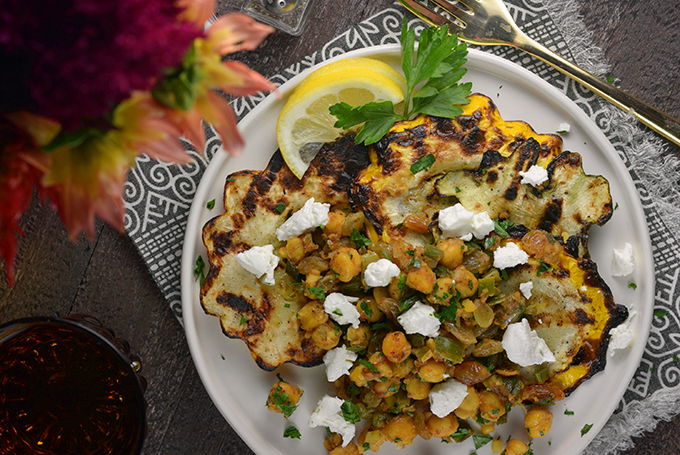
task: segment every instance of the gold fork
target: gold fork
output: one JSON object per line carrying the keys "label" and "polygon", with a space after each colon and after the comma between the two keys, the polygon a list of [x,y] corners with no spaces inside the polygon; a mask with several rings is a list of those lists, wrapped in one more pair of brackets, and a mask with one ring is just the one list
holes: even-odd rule
{"label": "gold fork", "polygon": [[410,11],[429,24],[438,26],[447,25],[451,33],[457,33],[460,40],[477,45],[504,45],[516,47],[545,62],[589,89],[620,109],[634,116],[642,123],[680,147],[680,122],[597,77],[555,53],[529,37],[518,28],[502,0],[465,0],[451,2],[447,0],[433,0],[434,3],[452,16],[453,20],[447,18],[427,6],[424,0],[398,0]]}

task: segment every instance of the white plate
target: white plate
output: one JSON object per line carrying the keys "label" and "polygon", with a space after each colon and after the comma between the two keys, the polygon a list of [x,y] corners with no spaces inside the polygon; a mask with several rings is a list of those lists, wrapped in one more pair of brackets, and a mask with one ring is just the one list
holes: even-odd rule
{"label": "white plate", "polygon": [[[614,202],[618,204],[611,221],[604,226],[591,228],[590,250],[602,276],[611,288],[617,303],[632,307],[637,314],[631,325],[636,338],[632,346],[608,358],[606,369],[586,382],[569,397],[553,407],[554,419],[551,431],[546,437],[535,440],[532,446],[537,454],[578,454],[592,440],[614,411],[638,365],[644,349],[652,317],[654,281],[651,246],[644,214],[631,178],[608,140],[584,112],[563,94],[536,75],[506,60],[480,51],[469,50],[466,80],[473,81],[473,91],[487,94],[495,101],[504,120],[526,120],[537,132],[555,132],[563,121],[571,125],[571,131],[564,135],[564,149],[581,153],[586,173],[604,175],[609,181]],[[267,394],[276,379],[275,374],[262,371],[256,366],[243,342],[227,338],[222,334],[218,319],[203,312],[199,302],[199,287],[192,276],[196,258],[200,255],[207,257],[201,238],[201,229],[205,222],[220,213],[225,176],[238,169],[263,169],[277,148],[275,133],[276,120],[288,94],[308,72],[304,72],[282,86],[283,100],[270,95],[241,121],[240,128],[246,140],[246,148],[239,158],[231,158],[219,153],[211,162],[199,186],[189,215],[182,260],[181,291],[184,325],[191,353],[203,383],[216,406],[234,429],[257,454],[316,455],[325,452],[322,444],[326,432],[321,428],[309,429],[307,419],[321,397],[333,390],[326,380],[323,366],[308,369],[285,365],[276,370],[287,380],[306,390],[299,407],[288,421],[264,407]],[[451,446],[436,440],[425,441],[417,438],[414,446],[398,451],[389,443],[384,444],[379,453],[383,455],[434,454],[450,453],[454,447],[462,453],[469,453],[474,449],[471,439],[460,445]],[[622,247],[625,241],[633,244],[637,262],[635,273],[625,278],[613,278],[610,273],[612,249]],[[360,56],[379,58],[400,69],[400,53],[398,45],[388,45],[359,50],[337,57]],[[522,409],[515,408],[510,414],[509,422],[499,427],[493,436],[501,436],[504,442],[509,434],[527,441]],[[281,437],[288,424],[295,424],[302,434],[302,440]],[[580,430],[587,424],[592,424],[591,430],[583,437]],[[216,199],[216,208],[208,210],[205,202]],[[637,283],[637,291],[627,287],[629,281]],[[488,445],[479,453],[491,453]],[[566,408],[574,415],[564,415]]]}

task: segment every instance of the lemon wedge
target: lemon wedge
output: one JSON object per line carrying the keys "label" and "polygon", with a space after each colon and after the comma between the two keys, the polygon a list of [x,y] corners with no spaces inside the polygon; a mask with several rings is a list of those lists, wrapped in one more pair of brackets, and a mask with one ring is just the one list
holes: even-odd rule
{"label": "lemon wedge", "polygon": [[333,126],[337,120],[329,111],[329,107],[341,101],[353,106],[358,106],[374,101],[390,100],[396,105],[404,100],[405,79],[389,65],[378,60],[363,58],[342,59],[322,67],[309,74],[296,88],[290,96],[279,115],[276,130],[278,146],[287,165],[298,178],[302,178],[311,161],[323,144],[334,141],[343,134],[343,130]]}

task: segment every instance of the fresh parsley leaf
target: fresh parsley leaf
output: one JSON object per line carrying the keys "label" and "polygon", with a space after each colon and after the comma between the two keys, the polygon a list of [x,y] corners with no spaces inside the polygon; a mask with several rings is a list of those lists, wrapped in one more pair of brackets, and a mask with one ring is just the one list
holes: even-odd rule
{"label": "fresh parsley leaf", "polygon": [[573,411],[565,410],[564,413],[564,415],[574,415],[574,412]]}
{"label": "fresh parsley leaf", "polygon": [[[271,402],[278,408],[281,410],[285,419],[288,419],[297,408],[297,404],[290,404],[289,395],[283,391],[283,389],[279,383],[274,390],[269,396],[267,402],[267,406]],[[280,382],[286,382],[281,380],[280,380]]]}
{"label": "fresh parsley leaf", "polygon": [[628,284],[628,288],[630,288],[636,290],[637,288],[637,287],[636,283],[632,282]]}
{"label": "fresh parsley leaf", "polygon": [[467,61],[467,44],[458,41],[457,35],[449,35],[447,27],[431,27],[421,31],[417,54],[415,50],[415,30],[407,28],[407,18],[403,19],[401,32],[402,68],[406,81],[406,89],[404,101],[404,112],[395,113],[393,103],[389,101],[371,102],[361,106],[351,106],[346,103],[339,103],[330,107],[330,113],[338,118],[335,127],[346,129],[363,124],[355,139],[356,143],[372,144],[381,139],[397,121],[408,119],[418,113],[447,118],[454,118],[463,112],[459,106],[470,103],[467,98],[471,92],[471,83],[457,84],[467,71],[463,66]]}
{"label": "fresh parsley leaf", "polygon": [[653,313],[655,317],[662,318],[668,314],[668,311],[666,310],[657,310]]}
{"label": "fresh parsley leaf", "polygon": [[373,311],[371,308],[370,309],[366,300],[362,300],[360,303],[360,308],[365,315],[369,318],[372,316]]}
{"label": "fresh parsley leaf", "polygon": [[204,270],[206,265],[203,260],[201,255],[199,255],[196,260],[195,263],[195,267],[193,271],[195,277],[195,281],[199,280],[200,285],[202,286],[203,282],[204,282],[205,276]]}
{"label": "fresh parsley leaf", "polygon": [[371,243],[372,243],[370,239],[369,239],[358,231],[357,229],[352,229],[352,231],[350,235],[350,238],[357,248],[359,248],[363,246],[367,246]]}
{"label": "fresh parsley leaf", "polygon": [[276,209],[279,213],[283,213],[284,209],[285,211],[286,206],[283,202],[279,202],[276,207]]}
{"label": "fresh parsley leaf", "polygon": [[378,373],[379,372],[375,365],[368,361],[367,360],[359,359],[359,363],[362,365],[370,371],[374,373]]}
{"label": "fresh parsley leaf", "polygon": [[475,444],[475,449],[479,449],[493,440],[492,436],[474,434],[473,436],[474,446]]}
{"label": "fresh parsley leaf", "polygon": [[458,442],[460,442],[468,437],[472,431],[468,428],[461,426],[460,426],[455,433],[451,434],[450,437]]}
{"label": "fresh parsley leaf", "polygon": [[247,318],[243,315],[241,315],[240,322],[239,321],[239,326],[240,326],[246,323],[247,322]]}
{"label": "fresh parsley leaf", "polygon": [[301,439],[301,434],[299,430],[293,425],[290,425],[284,430],[283,437]]}
{"label": "fresh parsley leaf", "polygon": [[510,220],[506,219],[504,220],[493,220],[494,222],[494,231],[500,236],[504,238],[508,238],[510,236],[507,230],[510,227],[514,224]]}
{"label": "fresh parsley leaf", "polygon": [[552,269],[552,267],[548,264],[542,259],[541,259],[539,268],[538,268],[536,276],[540,278],[541,274],[545,273]]}
{"label": "fresh parsley leaf", "polygon": [[615,80],[614,76],[609,76],[606,78],[606,82],[610,84],[613,84]]}
{"label": "fresh parsley leaf", "polygon": [[325,293],[323,288],[319,287],[310,287],[306,289],[308,289],[309,293],[310,294],[316,298],[321,301],[325,301]]}
{"label": "fresh parsley leaf", "polygon": [[215,199],[212,199],[206,203],[206,207],[208,210],[212,210],[214,208],[215,204]]}
{"label": "fresh parsley leaf", "polygon": [[484,249],[488,249],[492,247],[496,242],[496,238],[494,237],[486,237],[484,241]]}
{"label": "fresh parsley leaf", "polygon": [[234,182],[235,180],[235,178],[228,177],[226,180],[228,182]]}
{"label": "fresh parsley leaf", "polygon": [[433,165],[436,160],[434,154],[429,154],[424,156],[410,166],[411,173],[415,175],[419,172],[427,170]]}
{"label": "fresh parsley leaf", "polygon": [[343,417],[346,421],[352,423],[358,423],[361,419],[359,411],[359,407],[354,403],[350,401],[344,401],[341,406],[341,409]]}
{"label": "fresh parsley leaf", "polygon": [[593,425],[594,424],[585,424],[583,428],[582,428],[580,432],[582,437],[587,433],[589,432]]}

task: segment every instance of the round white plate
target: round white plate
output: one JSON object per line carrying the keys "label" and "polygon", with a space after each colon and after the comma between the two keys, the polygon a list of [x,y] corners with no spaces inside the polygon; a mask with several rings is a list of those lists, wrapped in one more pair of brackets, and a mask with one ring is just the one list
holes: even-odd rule
{"label": "round white plate", "polygon": [[[599,431],[615,409],[640,361],[649,331],[653,309],[654,276],[650,240],[642,208],[631,178],[610,143],[594,123],[581,109],[558,90],[534,74],[506,60],[480,51],[470,49],[465,80],[473,82],[473,91],[485,94],[494,100],[504,120],[525,120],[539,133],[557,132],[561,123],[571,124],[571,131],[564,135],[564,150],[579,152],[583,157],[583,167],[588,174],[601,174],[609,180],[613,200],[618,206],[611,220],[603,227],[592,227],[589,245],[592,257],[597,262],[601,275],[611,288],[616,302],[627,306],[637,313],[631,324],[635,339],[631,347],[608,357],[606,369],[586,382],[570,396],[552,407],[554,418],[552,429],[546,437],[535,440],[532,446],[536,454],[578,454]],[[182,258],[181,295],[185,331],[194,361],[203,383],[216,406],[234,429],[257,454],[316,455],[326,452],[322,445],[325,435],[324,428],[309,429],[307,420],[320,398],[333,390],[325,378],[324,366],[306,369],[289,365],[280,366],[276,372],[288,381],[302,387],[305,392],[299,407],[288,421],[265,408],[265,400],[277,376],[257,368],[242,340],[230,339],[223,335],[217,318],[204,313],[199,302],[199,286],[192,275],[197,256],[207,258],[200,231],[205,222],[220,214],[225,177],[232,172],[243,169],[263,169],[277,148],[275,129],[278,114],[290,92],[308,72],[295,77],[280,88],[282,100],[270,95],[239,123],[247,144],[243,154],[234,159],[221,152],[212,160],[197,190],[188,220]],[[379,453],[383,455],[436,454],[450,453],[454,448],[466,454],[474,450],[471,439],[460,445],[450,445],[434,439],[427,441],[416,438],[416,445],[398,451],[389,443],[384,444]],[[613,248],[622,248],[626,241],[633,245],[637,263],[635,273],[625,278],[611,277],[610,268]],[[400,48],[394,44],[363,49],[336,57],[361,56],[378,58],[400,69]],[[515,408],[510,414],[509,423],[498,427],[492,435],[505,441],[509,435],[528,441],[521,408]],[[291,423],[303,433],[301,440],[282,437],[284,430]],[[206,202],[216,199],[216,207],[208,211]],[[582,437],[581,430],[587,424],[593,427]],[[489,445],[481,449],[478,453],[491,453]],[[627,286],[631,281],[637,284],[636,291]],[[566,416],[565,409],[574,413]]]}

